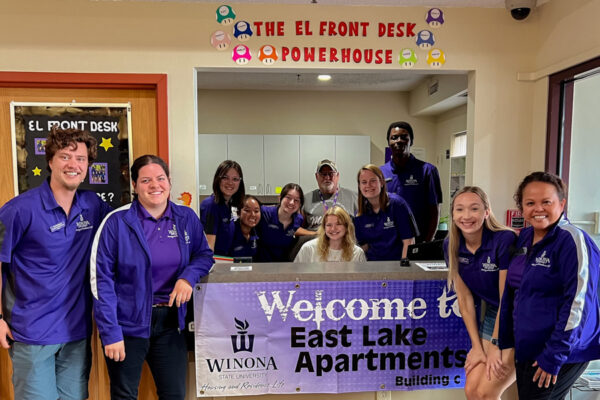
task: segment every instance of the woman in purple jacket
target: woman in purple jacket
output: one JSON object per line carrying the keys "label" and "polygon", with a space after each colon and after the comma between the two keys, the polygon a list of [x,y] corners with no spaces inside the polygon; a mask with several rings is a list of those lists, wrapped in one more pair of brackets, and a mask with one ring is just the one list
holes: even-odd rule
{"label": "woman in purple jacket", "polygon": [[185,399],[187,366],[187,347],[183,332],[187,307],[194,285],[211,270],[213,254],[208,245],[199,219],[192,209],[169,202],[171,185],[168,166],[161,158],[151,155],[145,155],[135,160],[131,168],[135,201],[110,213],[103,221],[94,238],[90,263],[91,286],[94,299],[94,315],[103,345],[110,381],[111,399],[136,399],[143,362],[148,362],[155,381],[159,398]]}
{"label": "woman in purple jacket", "polygon": [[563,399],[575,381],[585,369],[589,361],[600,358],[600,305],[598,294],[600,251],[586,232],[572,225],[564,215],[567,194],[565,185],[559,177],[545,172],[534,172],[526,177],[519,186],[515,195],[515,200],[525,219],[531,226],[522,230],[517,241],[516,252],[509,266],[505,294],[501,305],[500,344],[502,348],[515,347],[516,370],[519,399]]}

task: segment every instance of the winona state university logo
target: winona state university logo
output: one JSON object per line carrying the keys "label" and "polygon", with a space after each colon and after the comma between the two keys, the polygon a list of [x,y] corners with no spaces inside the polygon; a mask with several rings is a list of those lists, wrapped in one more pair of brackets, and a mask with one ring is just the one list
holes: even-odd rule
{"label": "winona state university logo", "polygon": [[547,268],[550,268],[550,260],[547,256],[546,258],[546,251],[544,250],[542,254],[538,257],[535,258],[535,263],[532,264],[532,266],[539,266]]}
{"label": "winona state university logo", "polygon": [[[276,362],[273,356],[265,356],[261,355],[257,356],[251,355],[246,356],[238,355],[240,356],[229,358],[221,358],[213,359],[207,358],[206,362],[210,373],[216,372],[253,371],[277,370]],[[234,318],[238,335],[230,335],[232,345],[233,353],[244,352],[253,352],[254,340],[255,334],[247,335],[249,324],[245,319],[244,322]]]}
{"label": "winona state university logo", "polygon": [[247,335],[247,331],[250,324],[245,320],[242,322],[236,318],[234,318],[236,325],[238,335],[230,335],[231,339],[233,351],[235,353],[243,351],[252,352],[253,348],[254,340],[254,334]]}

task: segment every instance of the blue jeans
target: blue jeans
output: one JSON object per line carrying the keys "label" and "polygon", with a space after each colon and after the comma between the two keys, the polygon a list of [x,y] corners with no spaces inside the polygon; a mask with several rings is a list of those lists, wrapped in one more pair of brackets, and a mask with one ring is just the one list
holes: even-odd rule
{"label": "blue jeans", "polygon": [[126,336],[124,340],[125,346],[125,361],[116,362],[105,357],[110,381],[111,400],[136,400],[138,396],[138,388],[144,361],[147,361],[153,376],[157,389],[157,393],[160,400],[184,400],[186,389],[187,361],[187,346],[184,333],[179,331],[177,309],[176,307],[154,307],[152,311],[152,318],[150,338],[141,338]]}
{"label": "blue jeans", "polygon": [[484,317],[480,324],[479,331],[479,336],[483,339],[491,341],[498,311],[498,307],[488,304],[486,306]]}
{"label": "blue jeans", "polygon": [[8,351],[13,365],[13,375],[12,379],[15,393],[15,399],[24,400],[55,400],[59,398],[63,400],[82,400],[88,398],[88,383],[91,364],[91,351],[89,338],[84,340],[54,345],[31,345],[19,342],[15,342]]}

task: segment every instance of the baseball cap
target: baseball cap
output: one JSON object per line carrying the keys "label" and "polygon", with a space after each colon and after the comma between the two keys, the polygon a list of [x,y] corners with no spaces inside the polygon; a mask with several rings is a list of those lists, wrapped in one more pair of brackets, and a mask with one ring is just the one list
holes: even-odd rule
{"label": "baseball cap", "polygon": [[327,159],[324,159],[317,164],[316,172],[318,173],[324,166],[329,166],[333,171],[337,173],[338,171],[335,163],[334,162]]}

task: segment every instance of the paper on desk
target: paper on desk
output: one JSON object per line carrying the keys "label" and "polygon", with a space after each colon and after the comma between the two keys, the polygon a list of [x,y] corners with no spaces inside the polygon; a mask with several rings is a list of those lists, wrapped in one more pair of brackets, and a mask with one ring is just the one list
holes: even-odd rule
{"label": "paper on desk", "polygon": [[416,262],[415,264],[421,268],[426,271],[448,271],[448,268],[445,262]]}

